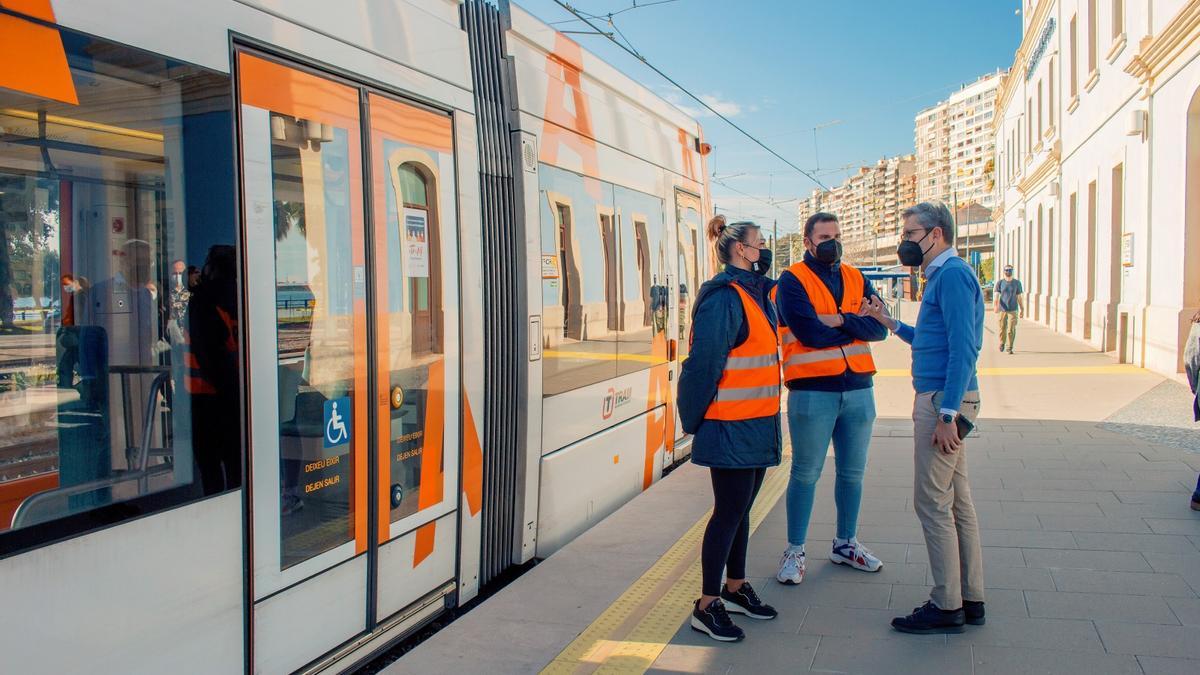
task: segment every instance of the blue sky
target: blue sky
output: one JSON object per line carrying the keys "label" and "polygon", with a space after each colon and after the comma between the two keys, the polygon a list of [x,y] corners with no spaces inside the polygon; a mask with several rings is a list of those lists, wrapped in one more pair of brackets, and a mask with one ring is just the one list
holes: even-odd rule
{"label": "blue sky", "polygon": [[[797,165],[810,171],[817,167],[812,127],[839,121],[818,131],[820,180],[830,186],[839,184],[848,172],[842,166],[872,163],[881,157],[913,152],[914,114],[983,74],[1010,65],[1021,36],[1020,0],[842,0],[828,3],[802,0],[677,0],[615,15],[614,24],[647,59]],[[712,183],[714,201],[722,212],[763,222],[778,218],[780,232],[795,231],[796,202],[772,206],[768,203],[808,195],[815,184],[756,146],[716,117],[700,116],[707,139],[715,148],[708,167],[724,185]],[[585,47],[689,111],[701,107],[685,99],[656,74],[600,36],[571,35]],[[516,0],[517,4],[549,23],[572,18],[552,0]],[[595,16],[631,7],[634,0],[573,0],[570,4]],[[582,23],[556,23],[560,30],[589,30]],[[644,6],[656,0],[637,0]]]}

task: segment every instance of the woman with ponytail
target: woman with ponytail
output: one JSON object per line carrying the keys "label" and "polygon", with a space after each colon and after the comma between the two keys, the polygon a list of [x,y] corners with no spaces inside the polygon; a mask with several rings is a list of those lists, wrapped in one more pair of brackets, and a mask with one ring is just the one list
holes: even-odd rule
{"label": "woman with ponytail", "polygon": [[756,619],[774,619],[777,610],[763,603],[745,579],[750,510],[768,468],[781,463],[780,409],[780,379],[776,312],[769,296],[774,282],[767,277],[772,257],[758,226],[751,222],[727,223],[723,216],[716,216],[708,223],[707,234],[724,269],[700,288],[694,308],[688,359],[683,363],[678,386],[678,407],[684,431],[694,435],[691,461],[710,470],[715,505],[702,544],[702,597],[696,601],[690,626],[720,641],[740,641],[745,634],[729,617],[730,611]]}

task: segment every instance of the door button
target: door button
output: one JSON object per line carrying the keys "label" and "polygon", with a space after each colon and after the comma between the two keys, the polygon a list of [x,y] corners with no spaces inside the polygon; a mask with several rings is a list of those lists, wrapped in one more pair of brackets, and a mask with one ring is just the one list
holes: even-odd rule
{"label": "door button", "polygon": [[404,392],[402,388],[398,386],[394,386],[391,390],[390,395],[390,401],[392,409],[398,409],[403,405],[404,399]]}

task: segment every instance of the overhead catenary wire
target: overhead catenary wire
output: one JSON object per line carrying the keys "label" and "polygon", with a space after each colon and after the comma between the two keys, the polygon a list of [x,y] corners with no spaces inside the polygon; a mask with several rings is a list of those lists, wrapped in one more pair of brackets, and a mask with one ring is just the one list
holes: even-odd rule
{"label": "overhead catenary wire", "polygon": [[[637,0],[633,0],[632,5],[619,10],[602,15],[594,15],[580,10],[580,14],[584,14],[590,18],[599,20],[606,19],[611,21],[612,17],[634,10],[646,8],[658,5],[667,4],[680,1],[678,0],[659,0],[638,4]],[[558,21],[549,23],[549,25],[555,25],[579,21],[579,18]]]}
{"label": "overhead catenary wire", "polygon": [[653,64],[630,45],[623,44],[612,35],[604,32],[581,11],[562,0],[553,1],[597,33],[609,39],[613,44],[640,61],[683,93],[760,147],[825,190],[830,189],[812,174],[789,160],[765,144],[739,125],[717,110],[702,98],[692,92]]}

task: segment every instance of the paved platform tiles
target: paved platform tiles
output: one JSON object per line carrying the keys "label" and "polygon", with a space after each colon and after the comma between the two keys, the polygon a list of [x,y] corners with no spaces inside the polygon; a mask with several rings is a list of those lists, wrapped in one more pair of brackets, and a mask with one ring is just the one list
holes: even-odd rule
{"label": "paved platform tiles", "polygon": [[[882,417],[875,429],[860,521],[860,539],[886,562],[883,571],[872,575],[829,564],[824,558],[834,525],[832,457],[821,480],[809,536],[809,576],[800,587],[783,587],[772,580],[785,540],[784,473],[769,477],[755,514],[748,572],[762,597],[782,612],[775,622],[737,619],[749,636],[742,644],[717,644],[684,623],[698,589],[697,540],[711,503],[706,471],[687,464],[389,668],[386,672],[528,673],[540,672],[772,673],[776,672],[931,673],[1200,673],[1200,516],[1186,502],[1200,468],[1200,454],[1109,430],[1099,423],[1121,411],[1136,410],[1139,399],[1163,382],[1161,377],[1123,365],[1037,327],[1022,325],[1016,355],[999,354],[990,332],[982,361],[984,413],[978,436],[969,440],[969,472],[983,531],[989,624],[955,636],[908,636],[893,632],[887,622],[926,600],[930,581],[923,539],[912,505],[911,422],[898,414],[911,399],[906,377],[880,377],[876,393]],[[905,354],[891,343],[876,349],[881,369],[903,370]],[[1004,368],[1042,369],[1035,374],[1013,374]]]}

